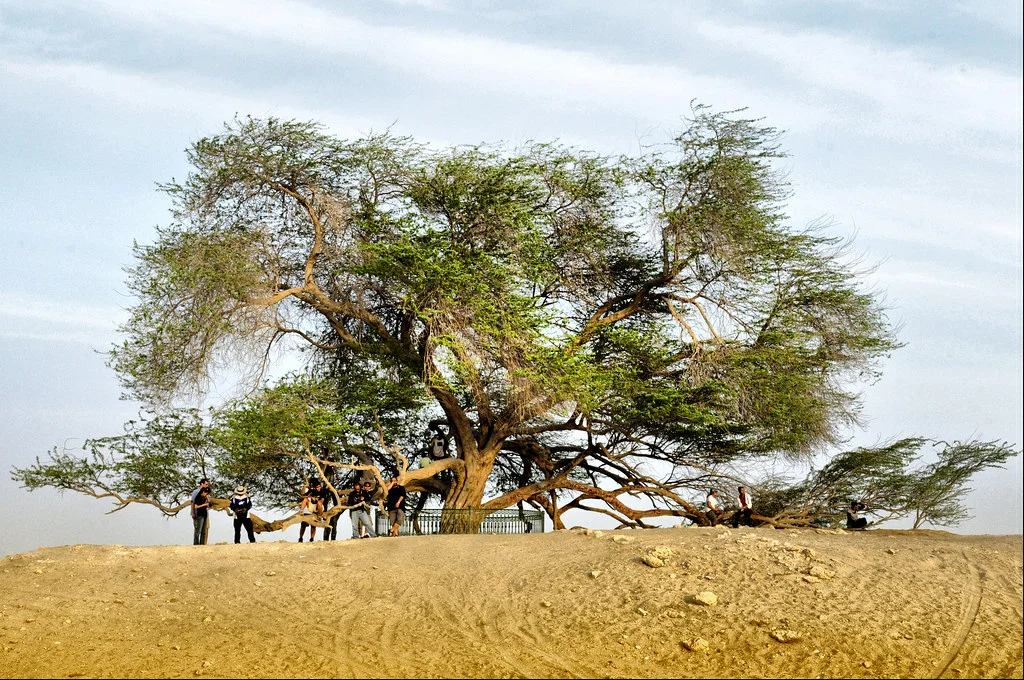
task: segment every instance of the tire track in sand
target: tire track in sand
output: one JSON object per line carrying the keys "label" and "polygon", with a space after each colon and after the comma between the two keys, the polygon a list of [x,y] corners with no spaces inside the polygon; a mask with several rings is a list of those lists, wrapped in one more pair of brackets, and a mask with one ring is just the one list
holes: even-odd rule
{"label": "tire track in sand", "polygon": [[979,612],[982,595],[982,589],[978,570],[968,557],[966,551],[962,551],[963,556],[967,565],[969,573],[968,586],[966,596],[966,610],[961,620],[960,625],[954,638],[950,644],[946,654],[940,661],[941,669],[935,677],[942,678],[952,663],[960,653],[962,649]]}

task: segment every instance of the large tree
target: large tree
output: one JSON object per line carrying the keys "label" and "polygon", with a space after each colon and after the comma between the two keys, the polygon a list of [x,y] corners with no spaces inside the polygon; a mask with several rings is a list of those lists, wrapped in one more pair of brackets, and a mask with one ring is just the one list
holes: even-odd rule
{"label": "large tree", "polygon": [[[306,458],[318,474],[341,460],[342,450],[414,451],[427,421],[443,422],[455,455],[418,469],[397,465],[410,492],[437,493],[448,508],[500,509],[524,502],[547,511],[558,528],[566,508],[589,509],[641,527],[647,518],[670,515],[704,518],[687,493],[769,457],[802,458],[831,448],[858,418],[858,386],[877,377],[877,361],[898,346],[877,294],[868,291],[843,242],[820,228],[792,228],[782,209],[789,190],[779,171],[778,132],[736,112],[717,113],[698,105],[678,136],[631,157],[612,158],[554,143],[433,149],[391,134],[339,141],[314,123],[242,119],[189,148],[190,175],[161,186],[173,201],[172,220],[151,244],[136,244],[136,263],[128,269],[128,283],[137,301],[110,360],[128,395],[158,413],[185,397],[201,394],[215,367],[242,368],[248,387],[262,387],[273,352],[299,354],[305,370],[270,391],[306,381],[331,398],[319,400],[348,430],[302,452],[299,444],[281,448]],[[235,436],[257,436],[267,400],[254,396],[249,418],[235,420]],[[243,459],[261,448],[245,441]]]}

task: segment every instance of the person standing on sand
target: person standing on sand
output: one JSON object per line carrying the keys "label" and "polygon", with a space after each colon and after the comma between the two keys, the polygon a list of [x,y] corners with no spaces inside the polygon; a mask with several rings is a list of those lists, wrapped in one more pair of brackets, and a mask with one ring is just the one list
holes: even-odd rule
{"label": "person standing on sand", "polygon": [[406,491],[404,486],[400,485],[396,477],[390,477],[389,484],[385,504],[386,509],[388,513],[388,522],[390,526],[388,536],[398,536],[400,528],[405,520],[406,498]]}
{"label": "person standing on sand", "polygon": [[[314,513],[319,519],[323,512],[323,498],[321,488],[321,483],[319,479],[314,479],[308,483],[302,493],[302,499],[300,510],[303,514]],[[306,529],[310,527],[310,542],[315,541],[316,526],[311,525],[304,521],[300,525],[300,532],[298,542],[303,542]]]}
{"label": "person standing on sand", "polygon": [[[199,485],[191,494],[190,499],[193,504],[197,496],[201,491],[205,489],[209,495],[212,495],[212,488],[209,479],[204,477],[200,480]],[[207,521],[202,539],[202,544],[206,544],[208,539],[209,529],[209,522]],[[192,519],[195,519],[194,514]]]}
{"label": "person standing on sand", "polygon": [[[362,483],[356,482],[353,491],[348,495],[347,505],[350,509],[350,516],[352,527],[352,538],[369,538],[376,536],[371,522],[369,508],[370,498],[364,490]],[[366,533],[362,533],[365,527]]]}
{"label": "person standing on sand", "polygon": [[202,485],[193,498],[191,505],[191,514],[194,525],[194,545],[204,545],[207,543],[209,518],[208,515],[210,492],[209,487],[203,488]]}
{"label": "person standing on sand", "polygon": [[256,542],[252,520],[248,515],[252,507],[252,503],[244,486],[237,486],[234,494],[230,500],[228,513],[234,515],[234,543],[239,544],[242,526],[244,526],[250,543]]}
{"label": "person standing on sand", "polygon": [[739,510],[733,515],[733,528],[738,528],[741,520],[746,525],[750,525],[752,514],[752,508],[750,496],[744,486],[738,486],[738,500]]}
{"label": "person standing on sand", "polygon": [[722,514],[721,507],[717,497],[718,492],[717,489],[710,489],[706,499],[707,513],[706,513],[710,520],[712,526],[716,525]]}

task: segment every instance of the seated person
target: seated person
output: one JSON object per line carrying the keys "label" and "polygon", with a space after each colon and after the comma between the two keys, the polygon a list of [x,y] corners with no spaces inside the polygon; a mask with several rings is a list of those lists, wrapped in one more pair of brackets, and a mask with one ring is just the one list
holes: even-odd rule
{"label": "seated person", "polygon": [[865,505],[856,501],[852,501],[849,509],[846,514],[847,515],[846,526],[847,529],[862,529],[866,527],[868,518],[860,517],[859,512],[867,508]]}

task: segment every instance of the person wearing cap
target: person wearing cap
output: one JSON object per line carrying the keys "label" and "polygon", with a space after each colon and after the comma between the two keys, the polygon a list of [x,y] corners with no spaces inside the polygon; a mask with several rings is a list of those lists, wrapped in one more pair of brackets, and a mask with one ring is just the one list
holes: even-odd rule
{"label": "person wearing cap", "polygon": [[[307,484],[302,493],[301,511],[305,514],[314,513],[319,517],[323,512],[323,498],[321,488],[321,481],[318,479],[313,479]],[[298,541],[303,542],[306,529],[310,528],[310,542],[315,541],[316,526],[303,521],[300,525],[300,532]]]}
{"label": "person wearing cap", "polygon": [[406,496],[406,492],[405,487],[401,485],[396,477],[390,477],[385,504],[388,515],[388,522],[390,526],[388,536],[398,536],[400,527],[405,522]]}
{"label": "person wearing cap", "polygon": [[749,494],[744,486],[739,486],[737,499],[739,508],[733,517],[732,528],[738,528],[741,521],[746,525],[751,524],[752,510],[751,500]]}
{"label": "person wearing cap", "polygon": [[256,542],[252,520],[248,515],[253,505],[245,487],[241,485],[235,488],[235,492],[230,500],[228,511],[229,515],[234,515],[234,543],[240,544],[241,527],[245,527],[250,544]]}
{"label": "person wearing cap", "polygon": [[710,489],[706,498],[707,514],[712,526],[716,525],[722,514],[721,506],[717,496],[718,492],[717,489]]}

